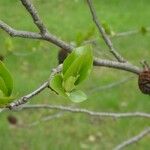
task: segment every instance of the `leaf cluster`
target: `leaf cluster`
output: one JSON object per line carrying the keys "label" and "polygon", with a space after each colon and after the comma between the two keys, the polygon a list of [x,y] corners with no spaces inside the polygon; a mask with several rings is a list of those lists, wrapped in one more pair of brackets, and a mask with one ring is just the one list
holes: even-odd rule
{"label": "leaf cluster", "polygon": [[75,48],[72,53],[68,55],[68,56],[63,63],[63,68],[61,73],[55,75],[50,81],[50,87],[60,95],[63,96],[67,97],[74,102],[81,102],[87,99],[87,97],[85,93],[80,90],[78,90],[76,89],[79,84],[81,83],[89,76],[92,69],[93,63],[93,57],[92,50],[91,46],[83,46],[81,47]]}

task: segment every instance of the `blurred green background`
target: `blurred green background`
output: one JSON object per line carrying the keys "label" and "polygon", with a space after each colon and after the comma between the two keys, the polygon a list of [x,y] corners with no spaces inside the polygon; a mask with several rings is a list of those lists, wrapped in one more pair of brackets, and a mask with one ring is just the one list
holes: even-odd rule
{"label": "blurred green background", "polygon": [[[60,117],[31,126],[30,125],[44,117],[57,113],[57,111],[47,110],[24,110],[17,112],[6,112],[0,113],[0,150],[76,150],[108,150],[112,149],[118,144],[124,140],[129,138],[137,134],[145,128],[150,125],[150,120],[139,118],[113,119],[91,117],[81,114],[62,113]],[[58,65],[57,55],[59,48],[47,42],[37,40],[14,38],[9,37],[4,31],[0,30],[0,55],[4,56],[4,62],[13,74],[15,86],[14,93],[19,93],[18,97],[28,93],[37,87],[48,78],[52,68]],[[92,110],[98,111],[119,112],[140,111],[149,112],[150,108],[150,97],[141,93],[138,88],[137,83],[137,76],[128,72],[100,67],[94,67],[93,71],[89,79],[82,84],[80,88],[84,90],[88,96],[88,100],[77,105],[80,107]],[[114,59],[109,53],[108,49],[99,35],[92,21],[90,13],[85,0],[33,0],[34,3],[41,17],[51,33],[56,35],[68,43],[76,41],[80,43],[83,39],[96,38],[95,54],[101,58]],[[98,15],[101,19],[103,23],[109,25],[114,32],[122,32],[132,30],[139,30],[143,27],[150,27],[150,0],[110,0],[93,0]],[[140,66],[140,61],[144,59],[150,62],[150,33],[144,34],[140,33],[138,34],[122,37],[113,37],[112,40],[116,49],[127,59],[135,65]],[[0,0],[0,19],[4,21],[16,29],[33,31],[38,32],[30,16],[26,11],[19,0]],[[37,104],[49,104],[72,105],[72,102],[57,95],[47,89],[44,92],[32,99],[30,103]],[[134,144],[126,148],[128,150],[148,150],[150,147],[149,139],[148,137],[141,140],[138,144]],[[130,76],[134,76],[122,84],[106,90],[100,90],[101,87],[112,83],[115,83]],[[12,125],[7,121],[10,115],[16,117],[18,124]]]}

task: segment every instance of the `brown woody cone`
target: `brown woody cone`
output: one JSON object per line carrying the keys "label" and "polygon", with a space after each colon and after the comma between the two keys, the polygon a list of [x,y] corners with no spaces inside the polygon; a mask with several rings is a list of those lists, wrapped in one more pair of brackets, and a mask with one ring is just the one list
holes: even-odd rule
{"label": "brown woody cone", "polygon": [[140,89],[142,93],[146,94],[150,94],[150,68],[145,68],[139,75],[138,83],[139,87],[139,89]]}

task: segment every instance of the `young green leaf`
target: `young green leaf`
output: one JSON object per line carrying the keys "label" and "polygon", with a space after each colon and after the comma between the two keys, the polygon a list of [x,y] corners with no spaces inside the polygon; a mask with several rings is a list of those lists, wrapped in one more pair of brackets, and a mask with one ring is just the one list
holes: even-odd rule
{"label": "young green leaf", "polygon": [[10,96],[12,92],[13,88],[13,81],[12,77],[10,73],[4,64],[0,61],[0,76],[3,80],[7,89],[7,93],[5,93],[6,96]]}
{"label": "young green leaf", "polygon": [[[68,69],[71,65],[78,57],[79,56],[78,51],[75,50],[77,49],[73,50],[73,52],[67,56],[68,57],[64,60],[63,65],[63,74],[65,74]],[[75,51],[76,51],[76,52],[75,53]]]}
{"label": "young green leaf", "polygon": [[63,79],[65,80],[71,76],[75,76],[74,77],[78,76],[78,79],[76,83],[75,83],[76,85],[83,81],[84,80],[88,77],[93,65],[93,57],[92,50],[91,46],[84,46],[82,47],[76,48],[66,59],[63,64]]}
{"label": "young green leaf", "polygon": [[83,60],[84,59],[83,56],[80,56],[76,58],[72,63],[71,65],[70,63],[70,66],[65,73],[64,75],[63,73],[63,80],[67,80],[70,76],[78,77],[77,76],[79,77],[79,75],[80,77],[79,72],[82,66]]}
{"label": "young green leaf", "polygon": [[86,100],[87,98],[86,94],[83,92],[79,90],[73,90],[72,92],[68,93],[67,94],[70,100],[76,103],[82,102]]}
{"label": "young green leaf", "polygon": [[64,88],[66,92],[68,92],[72,91],[75,87],[75,85],[74,84],[77,79],[76,77],[71,76],[65,81],[63,81],[62,85]]}
{"label": "young green leaf", "polygon": [[50,81],[50,83],[49,83],[51,88],[60,95],[67,97],[74,102],[81,102],[87,99],[87,97],[82,91],[76,90],[75,91],[76,86],[88,77],[91,71],[93,64],[93,57],[92,48],[89,46],[83,46],[73,50],[73,52],[67,57],[63,63],[63,68],[62,73],[60,73],[54,76]]}
{"label": "young green leaf", "polygon": [[4,80],[0,77],[0,89],[3,94],[3,95],[7,96],[8,92],[8,91],[5,84]]}
{"label": "young green leaf", "polygon": [[79,77],[75,83],[75,85],[79,84],[80,83],[86,79],[90,74],[93,66],[93,55],[92,48],[90,47],[86,47],[85,50],[85,52],[83,56],[84,61],[83,62],[81,65],[80,71],[78,72],[79,76]]}
{"label": "young green leaf", "polygon": [[63,89],[62,84],[63,80],[61,74],[58,74],[56,75],[51,79],[49,84],[52,89],[60,95],[62,96],[66,96],[64,88]]}

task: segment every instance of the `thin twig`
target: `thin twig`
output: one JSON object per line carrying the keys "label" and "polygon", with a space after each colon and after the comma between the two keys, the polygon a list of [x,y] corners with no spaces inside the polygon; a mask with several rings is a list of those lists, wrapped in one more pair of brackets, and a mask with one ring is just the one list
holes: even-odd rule
{"label": "thin twig", "polygon": [[[43,36],[37,33],[32,32],[22,31],[16,30],[11,27],[2,21],[0,21],[0,28],[7,32],[10,36],[26,38],[37,39],[45,40],[50,42],[66,50],[70,51],[74,48],[72,46],[59,39],[53,35],[47,34]],[[131,64],[127,63],[122,63],[114,61],[106,60],[104,59],[94,58],[94,65],[97,66],[101,66],[114,68],[124,70],[137,74],[138,74],[142,71],[139,68]]]}
{"label": "thin twig", "polygon": [[[20,98],[20,99],[13,102],[8,105],[7,108],[12,109],[16,108],[18,106],[26,103],[33,97],[37,95],[41,92],[47,88],[51,88],[49,89],[53,90],[49,85],[49,81],[48,81],[47,81],[42,84],[42,85],[32,92]],[[57,68],[52,69],[52,74],[51,72],[50,79],[49,79],[50,81],[52,77],[53,78],[54,75],[60,72],[62,68],[62,64],[61,63],[58,67],[57,65]]]}
{"label": "thin twig", "polygon": [[1,20],[0,21],[0,28],[4,30],[6,32],[11,36],[14,37],[18,37],[32,39],[38,39],[42,40],[47,41],[54,44],[55,45],[56,45],[61,48],[62,48],[67,51],[70,52],[73,48],[73,46],[63,41],[54,35],[50,34],[51,33],[46,32],[46,34],[42,35],[38,33],[25,31],[17,30],[13,28]]}
{"label": "thin twig", "polygon": [[[22,97],[18,100],[15,101],[11,103],[7,106],[8,108],[13,109],[18,106],[26,103],[34,96],[38,94],[46,88],[49,87],[50,89],[49,85],[49,81],[47,81],[34,91],[30,93],[29,94]],[[124,70],[129,69],[128,67],[128,63],[127,66],[126,65],[125,67],[126,63],[122,63],[109,61],[109,62],[108,66],[111,67],[113,66],[113,63],[119,64],[117,63],[121,64],[117,66],[116,64],[117,69],[118,68],[124,67]],[[61,71],[62,67],[62,64],[60,64],[57,68],[53,69],[51,75],[50,74],[50,78],[49,80],[56,74]],[[133,70],[133,68],[130,69],[132,70],[130,71],[135,71],[133,72],[138,74],[140,70],[136,69],[138,68],[134,68],[136,70]],[[51,90],[53,90],[52,88]],[[108,64],[108,61],[107,62]],[[105,66],[105,63],[104,64]]]}
{"label": "thin twig", "polygon": [[72,46],[67,44],[61,40],[59,39],[55,36],[49,33],[47,29],[44,25],[40,18],[36,9],[33,4],[32,4],[30,0],[21,0],[22,3],[26,9],[30,14],[33,20],[36,25],[40,30],[41,31],[42,39],[44,39],[53,43],[54,44],[58,45],[58,43],[61,48],[66,48],[64,49],[69,51],[73,48]]}
{"label": "thin twig", "polygon": [[118,86],[123,84],[124,83],[125,83],[130,80],[133,79],[134,76],[130,76],[130,77],[125,78],[115,82],[108,84],[109,85],[100,86],[90,89],[91,90],[87,93],[91,93],[90,94],[98,91],[98,92],[106,90],[111,89]]}
{"label": "thin twig", "polygon": [[136,30],[132,30],[132,31],[123,32],[117,33],[111,36],[112,37],[122,37],[136,34],[140,32],[141,31]]}
{"label": "thin twig", "polygon": [[116,61],[112,61],[104,59],[95,58],[94,61],[94,65],[96,66],[100,66],[114,68],[116,69],[128,71],[133,73],[138,74],[141,72],[141,68],[140,70],[138,67],[131,64],[127,62],[128,63],[121,63]]}
{"label": "thin twig", "polygon": [[[22,97],[18,100],[15,101],[11,103],[7,106],[8,108],[12,109],[20,105],[27,103],[30,99],[36,95],[37,95],[48,87],[49,87],[49,81],[47,81],[42,84],[42,85],[32,92]],[[55,69],[53,69],[50,77],[51,78],[57,73],[60,71],[60,66],[62,65],[60,65]]]}
{"label": "thin twig", "polygon": [[15,101],[11,103],[7,106],[9,109],[12,109],[20,105],[27,103],[30,99],[36,95],[37,95],[41,92],[46,88],[48,87],[49,83],[48,81],[47,81],[42,84],[42,85],[32,92],[20,98],[20,99]]}
{"label": "thin twig", "polygon": [[74,113],[81,113],[86,114],[92,116],[107,117],[114,118],[118,118],[133,117],[142,117],[150,119],[148,118],[150,118],[150,114],[148,113],[140,112],[136,112],[120,113],[104,112],[98,112],[87,110],[88,109],[76,108],[68,107],[59,105],[55,105],[39,104],[35,105],[37,104],[33,105],[24,105],[20,106],[20,109],[53,109],[57,110],[66,111]]}
{"label": "thin twig", "polygon": [[34,6],[30,1],[31,0],[21,0],[22,3],[27,10],[30,14],[31,15],[34,22],[39,29],[41,33],[41,34],[45,34],[47,31],[47,30],[39,16]]}
{"label": "thin twig", "polygon": [[[137,29],[138,30],[133,30],[121,32],[116,32],[115,34],[111,35],[106,35],[109,36],[109,38],[115,38],[124,37],[137,34],[140,33],[141,33],[141,31]],[[96,44],[94,43],[100,39],[98,38],[95,38],[91,39],[84,41],[84,44],[89,44],[93,43]],[[147,27],[146,30],[148,32],[150,32],[150,27]]]}
{"label": "thin twig", "polygon": [[[74,48],[73,46],[61,40],[57,37],[49,33],[46,28],[43,24],[35,8],[32,3],[28,0],[21,0],[22,4],[24,5],[27,10],[31,15],[36,26],[40,29],[41,33],[42,34],[32,32],[22,31],[16,30],[11,27],[2,21],[0,21],[0,28],[7,32],[10,36],[18,37],[35,39],[39,39],[47,41],[56,45],[64,49],[69,52]],[[138,74],[142,71],[139,68],[129,63],[121,63],[119,62],[106,60],[102,59],[94,58],[94,65],[97,66],[101,66],[114,68],[124,70],[137,74]],[[25,103],[34,96],[38,94],[38,93],[42,91],[47,87],[48,87],[48,81],[46,82],[36,90],[27,95],[22,97],[18,100],[10,104],[8,107],[12,108],[14,107]],[[105,37],[105,34],[104,35]]]}
{"label": "thin twig", "polygon": [[[67,113],[69,112],[60,111],[54,114],[43,117],[40,119],[30,124],[26,125],[28,127],[32,127],[37,125],[43,122],[45,122],[55,119],[59,118],[63,116]],[[75,105],[72,105],[68,107],[72,107]]]}
{"label": "thin twig", "polygon": [[93,20],[96,25],[106,44],[109,48],[111,53],[112,53],[119,62],[126,62],[122,56],[117,52],[113,46],[113,44],[105,32],[101,24],[100,19],[98,22],[98,18],[97,18],[95,9],[92,3],[92,0],[87,0],[88,5],[90,9],[91,15],[92,13]]}
{"label": "thin twig", "polygon": [[[0,28],[7,32],[10,36],[26,38],[37,39],[45,40],[58,46],[69,52],[74,48],[72,45],[68,44],[60,39],[54,35],[50,34],[46,29],[46,33],[44,35],[42,34],[31,32],[23,31],[19,31],[14,29],[2,21],[0,21]],[[97,66],[102,66],[115,68],[124,70],[138,74],[139,74],[141,70],[137,67],[132,65],[132,64],[127,63],[123,65],[120,63],[115,62],[107,60],[100,59],[94,58],[94,65]],[[29,0],[22,0],[23,3],[27,10],[31,15],[34,21],[35,20],[40,20],[40,19],[35,8],[31,3]],[[39,27],[43,24],[42,21],[39,21],[40,23]],[[35,15],[35,19],[34,17]]]}
{"label": "thin twig", "polygon": [[120,144],[115,148],[113,149],[116,150],[121,150],[128,146],[137,142],[149,134],[150,134],[150,127],[147,128],[143,131],[137,135],[127,140]]}
{"label": "thin twig", "polygon": [[24,125],[27,127],[32,127],[36,126],[41,123],[44,122],[48,121],[62,117],[64,114],[64,112],[57,112],[59,113],[55,113],[55,114],[44,117],[37,121],[30,123],[32,124]]}
{"label": "thin twig", "polygon": [[26,31],[17,30],[13,28],[1,20],[0,21],[0,28],[2,29],[10,35],[10,36],[15,37],[27,38],[32,39],[40,39],[43,37],[38,33]]}
{"label": "thin twig", "polygon": [[[137,29],[138,30],[132,30],[124,32],[117,33],[111,36],[112,37],[122,37],[132,35],[138,34],[139,33],[143,33],[141,31]],[[150,27],[147,27],[146,30],[146,32],[150,32]]]}

